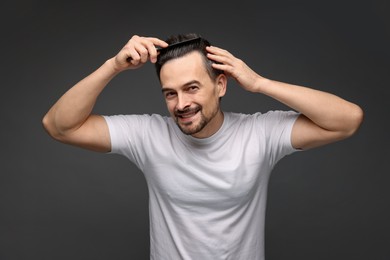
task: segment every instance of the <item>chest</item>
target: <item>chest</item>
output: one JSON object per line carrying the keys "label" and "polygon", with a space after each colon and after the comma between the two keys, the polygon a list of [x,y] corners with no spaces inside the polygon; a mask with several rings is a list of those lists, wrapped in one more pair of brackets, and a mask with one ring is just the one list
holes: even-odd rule
{"label": "chest", "polygon": [[145,175],[150,189],[158,194],[163,199],[181,207],[188,208],[206,208],[214,210],[217,209],[226,209],[249,202],[262,186],[267,186],[270,170],[266,164],[266,159],[261,156],[261,150],[259,146],[241,145],[233,147],[227,144],[216,147],[208,147],[208,149],[197,149],[181,146],[168,150],[155,148],[155,157],[149,162],[144,170]]}

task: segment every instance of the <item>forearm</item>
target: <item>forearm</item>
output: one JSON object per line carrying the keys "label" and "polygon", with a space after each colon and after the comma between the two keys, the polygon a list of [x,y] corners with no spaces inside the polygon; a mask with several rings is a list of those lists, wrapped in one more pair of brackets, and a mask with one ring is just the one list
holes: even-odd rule
{"label": "forearm", "polygon": [[98,97],[112,78],[116,76],[119,73],[113,68],[112,59],[105,62],[104,64],[91,74],[79,82],[66,92],[53,106],[44,117],[43,122],[45,129],[52,135],[63,135],[80,127],[90,115]]}
{"label": "forearm", "polygon": [[304,149],[311,148],[326,144],[343,139],[352,135],[359,127],[363,119],[363,112],[360,107],[354,104],[332,94],[309,88],[267,79],[262,77],[245,64],[242,60],[238,59],[227,51],[217,47],[212,46],[207,48],[208,54],[208,58],[214,61],[213,66],[216,69],[223,70],[225,74],[235,79],[242,88],[248,91],[256,93],[261,93],[281,102],[294,110],[302,114],[295,123],[292,130],[291,139],[293,146],[300,149]]}
{"label": "forearm", "polygon": [[325,92],[305,87],[290,84],[271,80],[260,77],[256,83],[257,92],[264,94],[273,98],[301,113],[323,129],[331,131],[343,132],[348,135],[353,133],[357,129],[361,122],[362,116],[362,110],[356,105],[330,93]]}

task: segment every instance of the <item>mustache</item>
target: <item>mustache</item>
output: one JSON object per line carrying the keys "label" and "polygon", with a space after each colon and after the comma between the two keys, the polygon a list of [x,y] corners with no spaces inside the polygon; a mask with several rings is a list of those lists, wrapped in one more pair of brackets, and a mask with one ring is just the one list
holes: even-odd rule
{"label": "mustache", "polygon": [[198,112],[202,107],[199,105],[198,105],[194,107],[188,107],[182,110],[180,110],[176,109],[174,112],[175,116],[180,116],[185,114],[194,113]]}

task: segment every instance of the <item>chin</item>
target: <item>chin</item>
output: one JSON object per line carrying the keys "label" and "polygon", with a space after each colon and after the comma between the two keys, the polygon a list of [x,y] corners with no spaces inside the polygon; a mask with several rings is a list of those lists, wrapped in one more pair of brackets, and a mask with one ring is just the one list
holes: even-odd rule
{"label": "chin", "polygon": [[180,125],[178,125],[182,132],[187,135],[194,135],[199,133],[205,128],[206,124],[204,122],[200,122],[200,123],[196,125],[192,125],[195,123],[191,123],[191,125],[184,126]]}

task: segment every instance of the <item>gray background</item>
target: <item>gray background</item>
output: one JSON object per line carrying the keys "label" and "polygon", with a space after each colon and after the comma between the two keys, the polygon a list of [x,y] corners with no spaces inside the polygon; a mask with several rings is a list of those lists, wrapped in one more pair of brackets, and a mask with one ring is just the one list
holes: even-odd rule
{"label": "gray background", "polygon": [[[293,259],[390,259],[390,224],[388,151],[388,107],[390,56],[389,2],[385,0],[337,1],[155,1],[112,1],[16,1],[1,4],[1,50],[0,139],[1,143],[0,184],[0,259],[149,259],[148,208],[147,189],[143,175],[123,157],[90,152],[58,143],[46,135],[41,125],[41,119],[50,106],[70,87],[118,52],[133,34],[163,38],[180,32],[198,32],[216,45],[226,49],[244,60],[261,75],[277,80],[308,86],[334,93],[360,105],[365,111],[365,121],[358,133],[350,139],[318,149],[288,156],[277,165],[270,182],[266,226],[266,260]],[[95,112],[105,114],[132,113],[167,113],[152,64],[148,64],[139,70],[124,73],[115,78],[99,99]],[[224,110],[250,112],[288,108],[264,96],[247,93],[230,80],[227,94],[223,101]]]}

